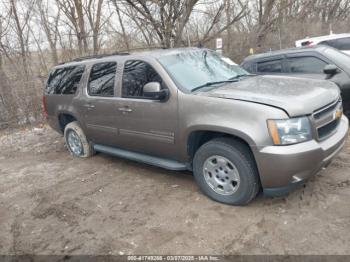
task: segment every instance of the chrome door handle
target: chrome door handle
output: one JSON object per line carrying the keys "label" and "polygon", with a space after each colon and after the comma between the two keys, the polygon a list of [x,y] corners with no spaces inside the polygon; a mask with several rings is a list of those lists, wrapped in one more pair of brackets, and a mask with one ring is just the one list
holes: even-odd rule
{"label": "chrome door handle", "polygon": [[124,113],[125,112],[126,113],[134,111],[130,108],[126,107],[121,107],[123,108],[118,108],[118,110]]}

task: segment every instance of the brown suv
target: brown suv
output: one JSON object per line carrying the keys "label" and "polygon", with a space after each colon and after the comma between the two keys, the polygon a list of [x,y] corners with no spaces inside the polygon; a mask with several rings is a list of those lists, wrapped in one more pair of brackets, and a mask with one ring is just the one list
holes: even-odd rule
{"label": "brown suv", "polygon": [[193,170],[194,176],[201,190],[212,199],[229,204],[243,205],[252,200],[261,188],[267,195],[280,195],[286,193],[328,164],[344,145],[348,129],[348,119],[343,115],[339,89],[335,84],[327,81],[270,76],[259,76],[251,75],[239,67],[228,62],[213,51],[206,49],[188,48],[150,51],[131,54],[121,54],[91,57],[77,60],[54,67],[48,80],[43,101],[48,121],[52,128],[64,134],[65,141],[69,150],[76,157],[90,157],[96,151],[110,154],[173,170]]}

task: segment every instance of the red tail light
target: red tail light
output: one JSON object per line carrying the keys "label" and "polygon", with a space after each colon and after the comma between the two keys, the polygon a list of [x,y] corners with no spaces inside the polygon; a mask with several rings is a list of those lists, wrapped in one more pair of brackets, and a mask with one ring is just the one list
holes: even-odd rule
{"label": "red tail light", "polygon": [[46,118],[48,115],[46,104],[46,98],[44,95],[42,98],[42,106],[43,114]]}
{"label": "red tail light", "polygon": [[303,46],[312,46],[313,44],[313,42],[311,41],[306,41],[301,44]]}

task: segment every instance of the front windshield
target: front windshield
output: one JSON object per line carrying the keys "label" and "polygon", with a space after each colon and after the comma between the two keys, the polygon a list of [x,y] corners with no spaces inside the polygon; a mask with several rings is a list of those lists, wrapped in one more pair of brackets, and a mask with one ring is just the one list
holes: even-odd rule
{"label": "front windshield", "polygon": [[233,65],[226,62],[222,59],[220,55],[213,51],[205,50],[196,51],[184,52],[159,58],[160,62],[174,80],[185,90],[190,91],[207,83],[214,82],[227,81],[236,77],[248,75],[249,73],[237,65]]}

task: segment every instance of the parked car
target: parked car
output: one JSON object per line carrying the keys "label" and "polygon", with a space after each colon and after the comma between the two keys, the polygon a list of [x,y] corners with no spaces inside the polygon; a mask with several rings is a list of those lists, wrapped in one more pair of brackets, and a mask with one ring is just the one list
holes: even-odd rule
{"label": "parked car", "polygon": [[[340,87],[343,101],[344,111],[347,116],[350,117],[350,56],[344,54],[333,48],[325,46],[316,46],[312,47],[295,48],[276,51],[262,54],[252,55],[245,58],[241,65],[245,69],[251,73],[262,75],[270,74],[291,76],[307,78],[329,80],[335,83]],[[306,85],[305,89],[309,87]]]}
{"label": "parked car", "polygon": [[[342,114],[339,88],[331,81],[264,76],[254,76],[223,61],[216,52],[206,49],[187,48],[181,49],[157,50],[146,52],[87,58],[55,66],[50,73],[43,98],[44,110],[51,127],[64,135],[65,142],[72,155],[79,157],[90,157],[97,151],[142,162],[172,170],[192,170],[196,181],[202,191],[212,199],[228,204],[243,205],[251,201],[262,187],[265,194],[272,195],[285,194],[327,165],[342,148],[347,136],[348,120]],[[132,183],[129,189],[134,190]]]}
{"label": "parked car", "polygon": [[346,33],[348,34],[332,34],[324,36],[317,37],[307,38],[301,40],[297,40],[295,43],[296,47],[308,46],[321,45],[325,45],[330,46],[339,50],[347,54],[350,54],[350,34]]}

